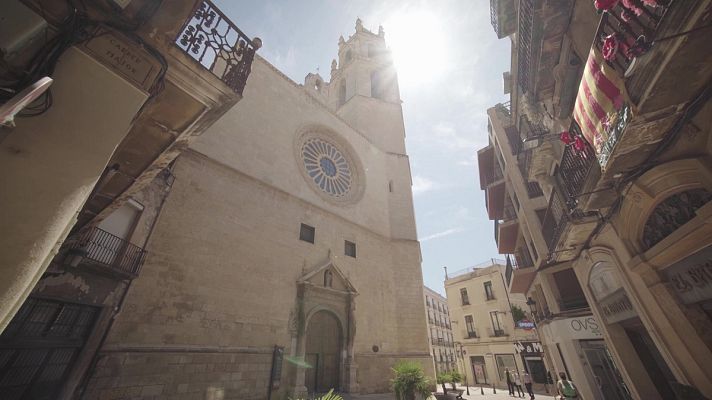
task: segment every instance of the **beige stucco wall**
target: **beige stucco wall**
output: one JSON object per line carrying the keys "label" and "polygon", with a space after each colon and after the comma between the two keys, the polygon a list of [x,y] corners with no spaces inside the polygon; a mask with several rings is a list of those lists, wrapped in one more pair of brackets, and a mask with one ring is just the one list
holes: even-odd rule
{"label": "beige stucco wall", "polygon": [[18,118],[16,127],[8,130],[1,143],[0,167],[4,171],[13,171],[0,176],[0,218],[7,233],[0,238],[0,273],[5,278],[0,281],[0,331],[6,326],[44,271],[76,220],[77,213],[83,205],[116,147],[126,135],[134,117],[148,96],[75,47],[68,49],[58,61],[52,87],[53,105],[45,114],[31,118]]}

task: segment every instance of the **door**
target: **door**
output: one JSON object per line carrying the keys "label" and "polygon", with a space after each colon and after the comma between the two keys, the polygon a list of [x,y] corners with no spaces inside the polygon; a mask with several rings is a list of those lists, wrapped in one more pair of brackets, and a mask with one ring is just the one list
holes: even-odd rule
{"label": "door", "polygon": [[628,400],[631,398],[628,392],[627,388],[614,364],[612,359],[603,341],[581,341],[581,346],[584,352],[586,358],[593,373],[598,386],[604,399],[609,400]]}
{"label": "door", "polygon": [[311,317],[307,330],[305,356],[307,361],[311,366],[305,375],[305,383],[310,393],[324,393],[332,389],[339,390],[340,355],[341,351],[341,331],[339,322],[334,315],[326,311],[319,311]]}
{"label": "door", "polygon": [[4,400],[51,400],[55,399],[93,327],[100,309],[96,307],[30,297],[22,306],[0,337],[0,397]]}

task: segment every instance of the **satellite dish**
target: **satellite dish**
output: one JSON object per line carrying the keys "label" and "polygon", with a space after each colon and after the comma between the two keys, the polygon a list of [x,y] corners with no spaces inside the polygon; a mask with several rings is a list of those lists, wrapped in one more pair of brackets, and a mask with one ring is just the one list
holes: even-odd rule
{"label": "satellite dish", "polygon": [[32,85],[26,88],[5,103],[0,106],[0,125],[14,127],[14,120],[15,116],[47,90],[54,80],[48,77],[44,77]]}

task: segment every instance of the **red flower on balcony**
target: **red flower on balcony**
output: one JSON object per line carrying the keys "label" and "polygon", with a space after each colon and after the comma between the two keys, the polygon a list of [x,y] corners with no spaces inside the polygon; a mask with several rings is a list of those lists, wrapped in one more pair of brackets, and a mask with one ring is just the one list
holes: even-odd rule
{"label": "red flower on balcony", "polygon": [[610,10],[618,4],[619,0],[595,0],[594,3],[595,8],[600,12],[603,11],[608,11]]}
{"label": "red flower on balcony", "polygon": [[572,134],[568,131],[562,131],[560,135],[560,139],[565,145],[569,145],[573,140]]}
{"label": "red flower on balcony", "polygon": [[574,139],[573,147],[577,152],[581,152],[585,150],[585,143],[584,139],[580,136],[576,136]]}
{"label": "red flower on balcony", "polygon": [[603,58],[607,61],[613,61],[615,58],[618,51],[619,45],[619,41],[615,34],[611,34],[603,39],[602,52]]}
{"label": "red flower on balcony", "polygon": [[638,0],[622,0],[623,7],[630,11],[637,16],[638,16],[642,15],[643,11],[641,5]]}

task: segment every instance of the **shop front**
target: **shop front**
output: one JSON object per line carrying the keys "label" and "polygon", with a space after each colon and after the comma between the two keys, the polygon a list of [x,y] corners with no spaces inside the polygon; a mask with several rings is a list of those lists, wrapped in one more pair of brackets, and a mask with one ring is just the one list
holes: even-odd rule
{"label": "shop front", "polygon": [[582,394],[583,398],[622,400],[628,399],[626,390],[619,390],[621,386],[625,387],[605,344],[599,323],[593,315],[584,315],[575,317],[556,319],[540,324],[540,330],[544,341],[550,352],[555,372],[554,380],[560,372],[565,372],[568,377],[574,381]]}

